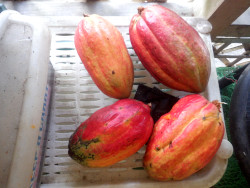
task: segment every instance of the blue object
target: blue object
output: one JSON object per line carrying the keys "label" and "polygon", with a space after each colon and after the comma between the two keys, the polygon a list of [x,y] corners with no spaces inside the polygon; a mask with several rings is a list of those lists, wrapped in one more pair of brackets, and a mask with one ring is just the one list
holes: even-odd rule
{"label": "blue object", "polygon": [[3,5],[5,4],[0,3],[0,13],[5,10],[8,9]]}

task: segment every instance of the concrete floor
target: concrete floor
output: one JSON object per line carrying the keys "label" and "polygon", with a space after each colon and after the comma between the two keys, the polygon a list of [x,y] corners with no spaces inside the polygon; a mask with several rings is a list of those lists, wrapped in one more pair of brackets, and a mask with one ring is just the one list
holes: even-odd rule
{"label": "concrete floor", "polygon": [[[6,7],[8,9],[16,10],[22,14],[26,15],[35,16],[80,16],[84,14],[98,14],[102,16],[131,16],[137,13],[137,8],[140,6],[144,6],[147,4],[154,4],[154,2],[149,2],[130,0],[118,0],[120,1],[111,0],[107,1],[107,0],[98,1],[94,0],[89,1],[83,0],[61,0],[63,1],[49,0],[41,1],[37,0],[23,1],[1,1]],[[164,2],[156,2],[162,5],[171,9],[173,9],[173,3],[177,4],[175,11],[184,16],[192,16],[192,11],[191,4],[189,0],[185,0],[180,3],[180,0],[169,0],[168,3]]]}
{"label": "concrete floor", "polygon": [[[104,16],[130,16],[136,13],[139,6],[144,6],[148,4],[153,4],[157,2],[162,5],[171,9],[173,8],[173,3],[178,5],[178,8],[174,10],[183,16],[192,16],[193,12],[192,7],[192,0],[147,0],[149,1],[143,0],[88,0],[27,0],[18,0],[14,1],[4,0],[0,0],[0,3],[4,4],[8,9],[16,10],[21,13],[25,15],[38,16],[79,16],[83,14],[98,14]],[[242,14],[237,20],[235,20],[234,24],[239,24],[250,25],[250,8]]]}

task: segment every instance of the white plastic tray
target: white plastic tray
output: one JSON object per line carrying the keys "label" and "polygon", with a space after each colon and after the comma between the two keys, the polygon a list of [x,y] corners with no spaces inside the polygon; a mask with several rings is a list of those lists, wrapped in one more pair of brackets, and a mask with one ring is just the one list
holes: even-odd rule
{"label": "white plastic tray", "polygon": [[[82,17],[49,17],[47,21],[52,32],[51,61],[55,69],[55,79],[54,92],[52,98],[52,104],[48,140],[45,153],[44,164],[42,168],[41,183],[41,188],[57,187],[131,187],[176,187],[193,187],[200,187],[204,188],[213,186],[223,175],[227,166],[227,160],[232,154],[232,146],[227,140],[226,135],[219,150],[211,162],[203,169],[183,181],[159,182],[149,179],[144,169],[140,170],[145,149],[144,147],[134,155],[110,167],[104,168],[89,168],[83,167],[72,160],[67,154],[68,150],[67,147],[69,138],[75,129],[95,111],[107,105],[112,104],[115,100],[108,97],[101,93],[89,76],[77,54],[74,45],[74,33],[77,26]],[[132,99],[139,83],[144,83],[149,86],[155,86],[175,96],[185,96],[187,93],[169,89],[155,81],[143,67],[131,46],[129,38],[128,28],[131,17],[105,17],[109,20],[121,31],[134,64],[135,76],[133,90],[131,97]],[[211,26],[206,20],[195,18],[185,18],[199,33],[204,40],[210,50],[212,71],[206,91],[202,94],[209,100],[220,100],[220,96],[210,37]]]}
{"label": "white plastic tray", "polygon": [[29,17],[21,15],[15,11],[5,10],[0,15],[0,104],[0,187],[6,188],[29,187],[32,179],[35,180],[34,176],[38,168],[35,168],[38,161],[39,150],[41,142],[42,130],[46,123],[46,113],[48,109],[49,91],[50,89],[47,83],[50,43],[50,33],[47,27],[41,23],[38,19],[33,19]]}

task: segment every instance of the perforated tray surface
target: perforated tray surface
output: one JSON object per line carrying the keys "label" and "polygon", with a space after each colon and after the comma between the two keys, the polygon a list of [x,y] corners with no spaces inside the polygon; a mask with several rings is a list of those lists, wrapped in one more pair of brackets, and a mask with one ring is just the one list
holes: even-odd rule
{"label": "perforated tray surface", "polygon": [[[51,183],[55,181],[57,182],[72,181],[79,181],[83,179],[90,181],[107,181],[110,179],[124,179],[123,173],[126,173],[126,181],[130,175],[130,178],[141,178],[145,176],[143,171],[134,170],[132,168],[141,167],[141,160],[144,152],[144,148],[133,156],[126,160],[116,164],[109,168],[99,168],[91,169],[82,167],[78,164],[71,160],[67,153],[67,147],[69,138],[75,129],[94,112],[104,106],[112,104],[116,100],[108,97],[101,92],[96,86],[85,69],[74,48],[74,34],[57,34],[52,36],[53,44],[51,54],[51,60],[55,68],[55,78],[51,117],[49,129],[48,141],[47,145],[42,177],[42,182]],[[129,53],[133,56],[135,72],[135,83],[131,97],[133,97],[135,91],[138,83],[150,83],[151,86],[154,81],[152,78],[139,62],[132,49],[129,43],[129,35],[125,32],[127,28],[120,28],[127,42]],[[105,176],[101,175],[105,172]]]}
{"label": "perforated tray surface", "polygon": [[[56,185],[58,182],[64,184],[68,182],[74,182],[70,185],[100,185],[114,183],[119,183],[119,185],[126,185],[133,182],[142,183],[149,182],[158,183],[149,179],[146,173],[142,168],[142,159],[145,150],[145,146],[135,154],[125,160],[106,168],[90,168],[84,167],[76,163],[68,156],[67,151],[68,141],[70,136],[77,127],[93,113],[97,110],[105,106],[112,104],[115,100],[104,95],[96,86],[85,69],[74,47],[74,31],[81,18],[73,20],[60,18],[50,26],[52,32],[51,61],[55,70],[55,78],[52,99],[52,103],[47,144],[45,153],[44,164],[42,168],[41,181],[42,186],[46,187]],[[156,81],[151,76],[144,68],[132,48],[129,38],[128,30],[129,20],[127,17],[124,22],[121,18],[112,20],[123,36],[129,53],[133,61],[135,76],[133,90],[131,94],[132,99],[139,83],[143,83],[150,87],[155,86],[175,96],[185,96],[187,93],[169,89]],[[170,185],[176,187],[185,186],[188,184],[193,187],[208,187],[213,185],[220,179],[224,172],[228,161],[216,156],[209,165],[194,175],[182,182],[163,183],[162,186]],[[210,51],[212,60],[212,71],[209,83],[205,92],[201,94],[209,100],[221,99],[220,97],[212,53],[209,31],[210,24],[203,20],[191,18],[187,18],[188,23],[197,29],[207,45]],[[60,26],[61,23],[68,24],[67,27]]]}

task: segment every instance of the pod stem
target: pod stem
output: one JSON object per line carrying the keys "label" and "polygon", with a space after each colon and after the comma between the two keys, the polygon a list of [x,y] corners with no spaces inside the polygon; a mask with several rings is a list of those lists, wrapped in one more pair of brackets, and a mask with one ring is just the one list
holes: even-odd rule
{"label": "pod stem", "polygon": [[138,14],[141,15],[142,11],[146,8],[142,7],[138,7]]}
{"label": "pod stem", "polygon": [[220,102],[218,100],[215,100],[211,102],[216,106],[220,113],[221,112],[220,108],[221,110],[221,104],[226,104],[228,103]]}

